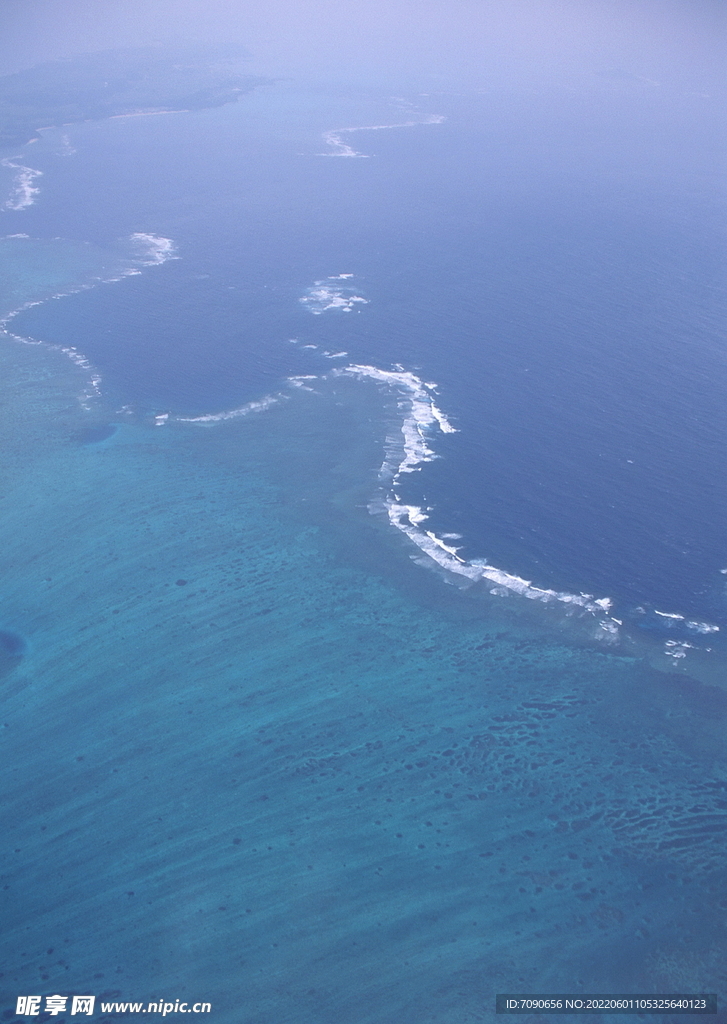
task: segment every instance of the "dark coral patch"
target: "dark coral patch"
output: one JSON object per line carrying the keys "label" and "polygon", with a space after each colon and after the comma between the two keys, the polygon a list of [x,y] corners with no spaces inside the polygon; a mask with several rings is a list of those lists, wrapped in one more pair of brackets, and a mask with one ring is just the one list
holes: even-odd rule
{"label": "dark coral patch", "polygon": [[14,669],[22,659],[25,652],[26,646],[25,642],[20,635],[12,631],[4,630],[0,630],[0,676],[6,675]]}
{"label": "dark coral patch", "polygon": [[74,432],[71,436],[71,440],[84,445],[99,443],[108,439],[116,433],[117,427],[112,424],[100,424],[94,426],[86,427]]}

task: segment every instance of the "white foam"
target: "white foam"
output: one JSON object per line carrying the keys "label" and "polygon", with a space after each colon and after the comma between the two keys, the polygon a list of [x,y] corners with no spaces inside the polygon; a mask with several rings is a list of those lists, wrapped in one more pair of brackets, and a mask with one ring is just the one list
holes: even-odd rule
{"label": "white foam", "polygon": [[0,161],[1,165],[16,171],[13,181],[10,196],[0,207],[0,211],[20,211],[34,204],[40,190],[34,183],[37,178],[42,176],[43,172],[16,162],[19,158],[5,158]]}
{"label": "white foam", "polygon": [[473,582],[486,580],[497,585],[489,591],[497,596],[513,593],[544,603],[558,603],[599,616],[607,615],[607,620],[601,620],[602,637],[614,639],[618,636],[618,625],[610,619],[611,600],[584,593],[578,594],[533,586],[532,582],[488,564],[486,560],[466,560],[458,554],[458,549],[446,541],[461,539],[457,534],[437,534],[431,530],[421,529],[421,525],[428,517],[421,507],[404,503],[397,492],[402,474],[416,472],[424,464],[438,457],[431,447],[432,436],[437,432],[454,434],[457,430],[435,403],[432,397],[437,385],[422,381],[417,375],[400,367],[387,371],[375,366],[354,364],[333,370],[333,375],[343,375],[360,379],[370,379],[384,385],[399,396],[399,408],[402,417],[400,437],[387,437],[385,444],[385,458],[380,470],[380,480],[388,491],[380,505],[387,513],[390,522],[413,542],[423,554],[445,570]]}
{"label": "white foam", "polygon": [[343,140],[342,136],[359,132],[378,131],[412,127],[442,123],[445,119],[443,115],[424,115],[399,123],[361,126],[336,129],[323,133],[324,142],[330,147],[329,152],[317,154],[317,156],[355,158],[369,158],[368,154],[361,153]]}
{"label": "white foam", "polygon": [[62,156],[73,156],[77,151],[72,144],[68,133],[61,136],[58,153]]}
{"label": "white foam", "polygon": [[386,447],[394,449],[384,463],[386,475],[415,472],[423,463],[432,461],[436,456],[428,442],[431,430],[436,427],[444,433],[457,432],[443,413],[435,404],[431,394],[432,386],[426,384],[412,372],[401,369],[387,371],[373,366],[355,364],[332,371],[338,374],[374,380],[387,386],[401,395],[402,401],[398,404],[403,414],[401,430],[403,438],[403,457],[395,464],[391,461],[396,455],[396,447],[402,443],[392,438]]}
{"label": "white foam", "polygon": [[[313,314],[318,315],[330,310],[338,310],[344,312],[351,312],[356,305],[367,304],[368,300],[361,296],[354,294],[353,289],[348,286],[336,283],[343,279],[347,280],[354,276],[350,274],[333,276],[317,281],[299,301]],[[301,346],[306,349],[317,346]]]}
{"label": "white foam", "polygon": [[183,113],[191,113],[189,109],[182,108],[173,110],[162,109],[142,111],[137,111],[115,115],[110,115],[108,120],[121,119],[155,116]]}
{"label": "white foam", "polygon": [[671,640],[665,642],[664,649],[664,653],[674,659],[684,659],[687,655],[687,650],[694,649],[693,645],[683,641],[682,642]]}
{"label": "white foam", "polygon": [[281,401],[285,396],[280,394],[266,396],[256,401],[252,401],[241,407],[234,409],[212,414],[207,414],[196,417],[175,417],[176,422],[203,424],[207,425],[235,419],[264,411]]}
{"label": "white foam", "polygon": [[689,621],[686,624],[687,628],[702,634],[707,634],[721,631],[719,626],[703,622]]}
{"label": "white foam", "polygon": [[707,634],[721,631],[720,627],[706,622],[690,621],[686,621],[685,616],[677,613],[665,613],[658,610],[654,609],[654,613],[659,616],[677,622],[684,622],[686,627],[691,630],[703,634]]}
{"label": "white foam", "polygon": [[[443,539],[439,538],[432,531],[426,530],[426,534],[434,544],[446,553],[456,558],[462,563],[464,562],[457,553],[458,549],[446,544]],[[411,520],[415,525],[423,519],[429,518],[427,516],[419,515],[416,520]]]}
{"label": "white foam", "polygon": [[[102,378],[89,359],[74,346],[66,346],[49,343],[30,337],[14,334],[8,330],[8,324],[23,311],[43,303],[48,299],[29,300],[0,319],[0,333],[17,342],[29,345],[41,345],[52,351],[60,352],[81,368],[88,371],[88,389],[80,397],[82,407],[88,410],[91,399],[100,396]],[[141,248],[141,257],[133,261],[140,266],[153,266],[162,264],[168,259],[177,259],[176,248],[172,240],[155,234],[138,232],[130,236],[130,240]],[[127,277],[143,273],[136,265],[119,271],[115,276],[104,278],[99,277],[87,282],[49,296],[49,299],[59,299],[91,289],[100,284],[116,283]],[[29,238],[28,234],[5,236]]]}
{"label": "white foam", "polygon": [[605,639],[612,642],[618,639],[619,635],[619,625],[616,620],[611,619],[599,621],[599,626],[601,633],[600,639]]}
{"label": "white foam", "polygon": [[130,237],[131,241],[140,247],[142,255],[137,261],[141,266],[150,266],[162,264],[171,259],[178,259],[175,243],[169,238],[151,233],[135,232]]}
{"label": "white foam", "polygon": [[309,386],[304,382],[318,379],[316,375],[300,375],[298,376],[293,376],[286,378],[287,382],[291,388],[293,387],[310,392],[314,392],[314,388]]}

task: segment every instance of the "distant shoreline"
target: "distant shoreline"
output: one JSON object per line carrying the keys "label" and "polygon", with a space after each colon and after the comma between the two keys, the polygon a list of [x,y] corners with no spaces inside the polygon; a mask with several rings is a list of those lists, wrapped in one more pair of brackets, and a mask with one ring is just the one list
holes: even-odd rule
{"label": "distant shoreline", "polygon": [[52,62],[0,78],[0,150],[21,146],[40,140],[41,132],[82,123],[126,117],[152,116],[212,108],[234,102],[270,79],[220,70],[201,59],[179,65],[177,54],[142,51],[109,51],[99,54],[87,54],[68,62]]}

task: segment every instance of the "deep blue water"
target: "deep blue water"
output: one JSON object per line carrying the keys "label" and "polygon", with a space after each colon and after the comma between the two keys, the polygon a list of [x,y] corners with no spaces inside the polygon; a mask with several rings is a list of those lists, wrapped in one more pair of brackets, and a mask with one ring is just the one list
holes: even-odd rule
{"label": "deep blue water", "polygon": [[[33,992],[93,992],[108,999],[211,998],[218,1020],[251,1024],[457,1024],[492,1019],[495,992],[725,992],[724,777],[725,479],[725,352],[716,188],[710,174],[713,127],[694,98],[668,118],[654,97],[414,97],[418,114],[387,97],[300,89],[279,82],[220,110],[93,123],[47,134],[22,160],[44,171],[35,205],[3,216],[8,233],[27,232],[0,252],[11,299],[58,294],[132,266],[128,237],[138,231],[173,239],[178,258],[23,311],[9,328],[46,345],[3,345],[0,677],[7,704],[7,843],[0,867],[4,888],[3,1000]],[[399,437],[406,392],[331,371],[354,363],[411,372],[437,385],[436,403],[458,432],[426,434],[438,458],[396,483],[402,501],[430,509],[427,528],[477,558],[546,588],[613,598],[612,616],[625,620],[617,643],[589,611],[457,587],[381,516],[368,513],[387,439]],[[324,131],[424,118],[435,113],[446,121],[339,136],[368,159],[327,158]],[[315,282],[359,303],[314,314]],[[276,401],[229,420],[184,423],[268,398]],[[95,370],[70,362],[57,347],[74,346]],[[87,380],[100,373],[100,395],[89,398]],[[685,623],[721,625],[721,632],[702,633]]]}
{"label": "deep blue water", "polygon": [[[598,145],[583,137],[589,111],[507,100],[427,99],[423,113],[446,113],[446,123],[349,135],[371,159],[324,159],[321,128],[406,120],[392,103],[315,96],[279,96],[271,86],[236,107],[198,114],[124,120],[74,129],[75,157],[50,159],[41,203],[23,213],[23,224],[108,245],[132,230],[152,230],[175,239],[181,259],[118,289],[104,288],[52,308],[39,307],[17,324],[33,336],[72,341],[107,373],[108,386],[121,403],[185,413],[217,411],[255,397],[291,373],[321,372],[323,362],[291,353],[290,336],[384,368],[397,362],[440,384],[440,404],[462,432],[444,442],[445,458],[427,469],[424,488],[437,528],[463,534],[465,556],[477,556],[542,585],[612,597],[623,615],[640,604],[714,623],[725,623],[725,523],[726,363],[720,340],[723,285],[717,190],[698,162],[707,139],[692,160],[664,148],[664,128],[652,138],[612,110]],[[347,271],[369,303],[348,316],[332,312],[312,318],[298,301],[314,280]]]}

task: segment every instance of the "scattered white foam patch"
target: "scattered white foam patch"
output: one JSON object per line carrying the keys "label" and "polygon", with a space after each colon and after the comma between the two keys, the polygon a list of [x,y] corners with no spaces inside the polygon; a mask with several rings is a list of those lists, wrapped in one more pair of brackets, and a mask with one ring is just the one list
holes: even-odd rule
{"label": "scattered white foam patch", "polygon": [[603,620],[599,622],[599,626],[607,638],[612,638],[614,639],[618,638],[619,632],[619,625],[615,619],[609,619],[607,620]]}
{"label": "scattered white foam patch", "polygon": [[444,115],[423,115],[407,121],[390,124],[373,125],[343,128],[328,131],[323,134],[324,142],[330,147],[328,152],[317,154],[317,156],[355,158],[368,158],[369,154],[361,153],[344,141],[343,136],[359,132],[379,131],[420,126],[425,125],[440,124],[445,120]]}
{"label": "scattered white foam patch", "polygon": [[10,195],[0,208],[3,211],[20,211],[34,204],[40,190],[34,183],[36,179],[42,176],[43,172],[16,162],[20,157],[4,158],[0,163],[3,166],[16,171],[13,180]]}
{"label": "scattered white foam patch", "polygon": [[61,136],[59,144],[59,155],[64,156],[70,156],[76,154],[77,150],[73,147],[68,133]]}
{"label": "scattered white foam patch", "polygon": [[212,414],[207,414],[196,417],[175,417],[176,422],[194,423],[208,425],[244,417],[251,414],[265,411],[285,398],[282,394],[266,396],[256,401],[252,401],[241,407],[235,409]]}
{"label": "scattered white foam patch", "polygon": [[664,653],[674,659],[684,659],[687,655],[687,650],[694,649],[692,645],[686,642],[682,642],[671,640],[665,642],[664,649]]}
{"label": "scattered white foam patch", "polygon": [[326,351],[322,353],[326,358],[331,359],[335,359],[346,358],[349,352],[343,351],[332,353]]}
{"label": "scattered white foam patch", "polygon": [[403,474],[420,470],[423,465],[438,457],[431,447],[434,432],[455,433],[456,429],[434,402],[435,384],[425,382],[413,373],[400,366],[388,371],[369,365],[352,365],[334,370],[332,374],[372,380],[384,385],[399,396],[399,408],[402,415],[401,436],[388,437],[385,443],[385,457],[380,472],[380,479],[386,490],[383,506],[391,523],[411,540],[426,557],[447,571],[472,581],[487,580],[497,585],[489,591],[499,597],[513,593],[544,603],[558,603],[599,616],[599,639],[614,641],[618,638],[619,621],[610,618],[611,600],[584,593],[574,594],[534,586],[532,582],[488,564],[486,560],[466,560],[458,554],[458,549],[446,541],[460,539],[458,534],[444,534],[440,537],[420,525],[429,517],[423,508],[402,502],[397,486]]}
{"label": "scattered white foam patch", "polygon": [[703,634],[707,634],[721,631],[720,627],[706,622],[691,621],[687,621],[684,615],[673,613],[667,613],[654,609],[654,613],[658,616],[665,619],[670,620],[669,625],[673,623],[684,623],[687,629]]}
{"label": "scattered white foam patch", "polygon": [[141,266],[152,266],[162,264],[171,259],[179,259],[175,244],[171,239],[151,233],[135,232],[130,236],[130,240],[139,247],[141,254],[138,261]]}
{"label": "scattered white foam patch", "polygon": [[299,375],[286,378],[289,386],[312,392],[315,390],[305,383],[306,381],[318,379],[316,375]]}
{"label": "scattered white foam patch", "polygon": [[[350,312],[358,305],[367,304],[368,300],[361,296],[356,294],[354,289],[348,285],[338,283],[351,279],[353,274],[338,274],[316,282],[299,301],[313,314],[318,315],[330,310],[337,310],[343,312]],[[318,346],[307,345],[302,348],[314,348]]]}

